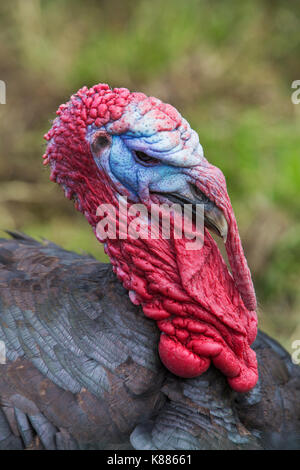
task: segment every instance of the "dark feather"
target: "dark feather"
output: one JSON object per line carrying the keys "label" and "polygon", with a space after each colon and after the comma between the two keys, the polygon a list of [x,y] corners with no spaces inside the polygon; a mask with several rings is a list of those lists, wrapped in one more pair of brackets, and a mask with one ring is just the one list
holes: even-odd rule
{"label": "dark feather", "polygon": [[[273,340],[260,332],[254,347],[258,356],[260,371],[259,384],[251,393],[239,395],[230,389],[224,377],[213,367],[198,379],[181,379],[172,375],[162,366],[157,353],[159,334],[155,324],[144,316],[142,310],[131,303],[125,290],[114,276],[110,265],[102,264],[91,257],[74,254],[46,241],[40,243],[29,237],[16,233],[10,233],[13,238],[0,240],[0,339],[6,343],[7,363],[0,366],[0,448],[93,449],[246,449],[272,448],[280,446],[285,435],[297,436],[300,432],[300,410],[298,400],[300,384],[299,367],[293,365],[287,352]],[[298,445],[298,440],[292,439],[292,446]]]}

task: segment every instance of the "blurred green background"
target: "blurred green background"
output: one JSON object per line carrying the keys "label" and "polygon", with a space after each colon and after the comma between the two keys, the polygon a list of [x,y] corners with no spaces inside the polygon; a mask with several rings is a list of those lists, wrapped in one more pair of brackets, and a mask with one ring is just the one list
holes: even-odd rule
{"label": "blurred green background", "polygon": [[198,133],[208,159],[223,170],[227,179],[228,188],[237,217],[245,250],[253,275],[259,302],[260,327],[275,337],[291,351],[291,341],[300,338],[300,223],[299,219],[300,207],[300,106],[291,102],[291,83],[300,77],[300,2],[280,0],[185,0],[87,0],[10,0],[0,4],[0,78],[7,84],[7,104],[0,107],[0,228],[18,229],[36,237],[43,236],[72,250],[89,252],[100,259],[105,259],[102,249],[82,215],[78,214],[57,186],[49,182],[49,171],[40,164],[45,145],[42,137],[51,125],[57,107],[81,86],[103,82],[156,96],[178,108]]}

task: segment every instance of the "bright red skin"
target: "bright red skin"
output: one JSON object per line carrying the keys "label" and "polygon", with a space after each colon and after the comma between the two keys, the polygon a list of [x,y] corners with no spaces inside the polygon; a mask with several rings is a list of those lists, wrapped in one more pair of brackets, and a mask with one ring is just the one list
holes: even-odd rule
{"label": "bright red skin", "polygon": [[[230,387],[239,392],[246,392],[255,386],[258,378],[256,355],[250,347],[255,338],[257,330],[256,303],[250,274],[242,249],[235,219],[226,188],[225,179],[220,171],[208,163],[206,185],[199,187],[224,213],[229,224],[229,232],[226,246],[235,279],[230,274],[209,232],[205,231],[204,247],[198,251],[185,250],[185,240],[170,239],[146,240],[129,238],[125,240],[107,240],[105,249],[110,258],[119,279],[128,290],[132,302],[141,305],[146,316],[155,320],[162,333],[159,346],[160,359],[170,371],[182,377],[195,377],[206,371],[211,361],[227,376]],[[49,142],[45,156],[45,163],[51,166],[51,180],[63,185],[67,197],[76,199],[75,206],[86,216],[96,235],[97,221],[96,210],[100,203],[113,203],[117,208],[116,188],[105,173],[101,173],[94,161],[86,137],[87,125],[94,124],[99,127],[112,122],[110,133],[122,134],[130,127],[124,112],[131,102],[137,103],[142,114],[153,110],[157,119],[157,132],[174,129],[180,125],[181,117],[173,107],[139,93],[131,93],[125,89],[110,90],[108,85],[99,84],[89,90],[85,87],[72,97],[70,102],[59,107],[58,119],[45,137]]]}

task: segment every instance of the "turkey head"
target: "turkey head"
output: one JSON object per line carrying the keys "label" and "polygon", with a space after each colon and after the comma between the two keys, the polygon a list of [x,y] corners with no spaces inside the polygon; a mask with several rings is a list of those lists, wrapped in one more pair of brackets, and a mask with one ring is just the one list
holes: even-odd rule
{"label": "turkey head", "polygon": [[[131,93],[125,88],[110,89],[107,84],[99,84],[89,89],[84,87],[71,97],[70,101],[60,106],[52,127],[45,137],[48,142],[44,163],[51,166],[51,179],[61,185],[67,197],[74,200],[76,208],[85,215],[99,241],[103,242],[116,274],[126,288],[133,303],[141,305],[146,316],[155,320],[161,332],[159,351],[162,362],[172,373],[185,378],[195,377],[206,371],[211,362],[225,374],[231,387],[236,391],[245,392],[254,387],[258,378],[256,356],[250,347],[257,334],[256,300],[250,272],[243,251],[235,218],[222,172],[206,160],[197,134],[172,106],[140,93]],[[160,229],[155,237],[151,237],[151,210],[154,205],[166,209],[174,204],[181,208],[188,204],[195,216],[197,206],[202,205],[204,216],[204,230],[201,246],[190,248],[190,238],[176,236],[173,229],[166,238]],[[231,271],[229,271],[209,230],[213,231],[222,237],[225,244]],[[112,217],[117,221],[115,229],[105,237],[103,230]],[[174,228],[179,220],[170,209],[170,225]],[[130,228],[138,223],[141,235],[137,238]],[[196,223],[192,215],[192,227]],[[143,229],[145,220],[149,225]]]}

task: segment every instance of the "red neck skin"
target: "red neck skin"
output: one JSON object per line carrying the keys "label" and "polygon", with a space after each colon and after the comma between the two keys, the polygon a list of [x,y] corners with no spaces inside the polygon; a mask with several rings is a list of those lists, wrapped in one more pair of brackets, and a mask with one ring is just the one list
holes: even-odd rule
{"label": "red neck skin", "polygon": [[189,378],[199,376],[208,369],[211,361],[226,376],[231,387],[238,392],[246,392],[254,387],[258,378],[256,356],[250,345],[254,341],[257,330],[257,321],[255,312],[247,311],[231,276],[214,240],[205,228],[204,246],[198,251],[186,250],[186,239],[155,240],[147,239],[107,240],[105,250],[112,262],[114,271],[129,293],[131,301],[142,306],[144,314],[155,321],[162,332],[159,345],[159,354],[164,365],[173,373],[179,376]]}

